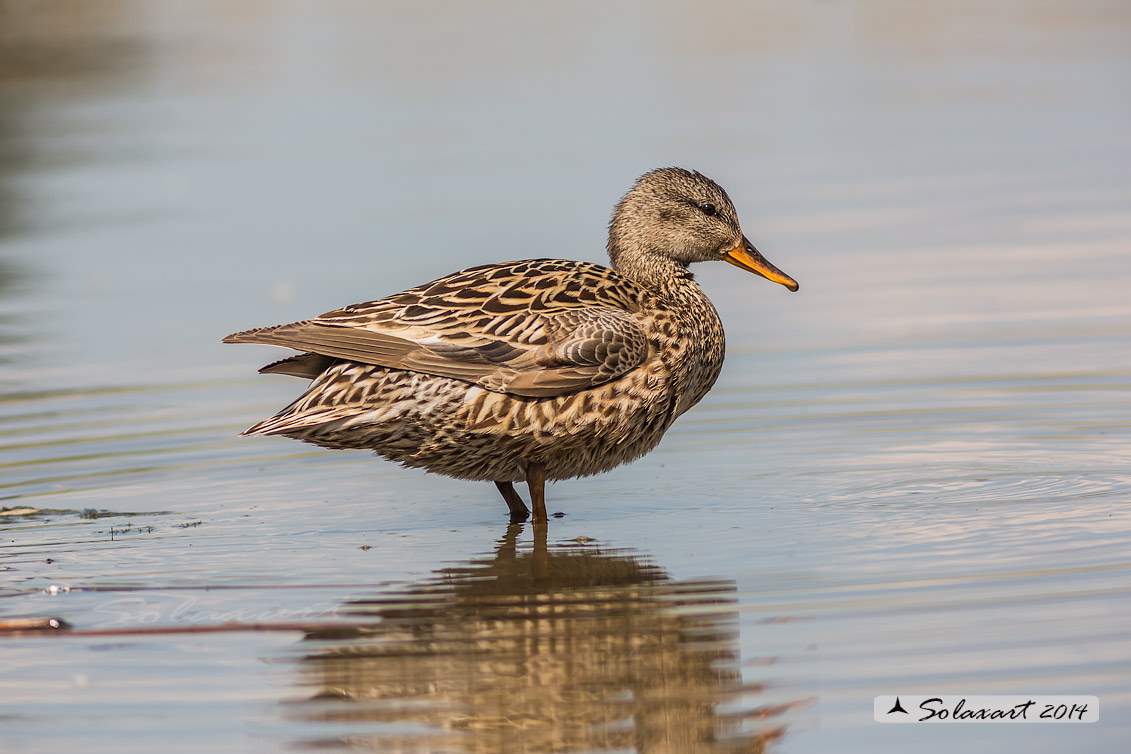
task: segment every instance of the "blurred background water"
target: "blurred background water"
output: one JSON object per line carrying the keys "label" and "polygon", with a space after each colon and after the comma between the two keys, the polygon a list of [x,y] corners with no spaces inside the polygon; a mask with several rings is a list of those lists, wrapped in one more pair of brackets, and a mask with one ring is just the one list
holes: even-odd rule
{"label": "blurred background water", "polygon": [[[0,618],[58,616],[79,629],[117,634],[0,638],[0,747],[5,751],[263,751],[335,747],[388,751],[1037,751],[1123,751],[1131,735],[1131,295],[1131,6],[1118,1],[569,3],[0,1]],[[551,486],[549,535],[507,526],[495,489],[400,469],[363,453],[329,453],[278,438],[234,437],[298,395],[300,382],[254,374],[276,351],[218,344],[226,332],[295,319],[384,295],[472,264],[536,255],[601,261],[611,206],[646,169],[673,164],[702,170],[729,190],[751,240],[803,286],[797,296],[722,264],[696,270],[728,328],[728,362],[717,387],[646,459],[606,475]],[[879,693],[1086,693],[1101,697],[1101,722],[1084,726],[877,726],[870,701]],[[315,624],[309,630],[131,635],[133,629],[214,626],[227,621]]]}

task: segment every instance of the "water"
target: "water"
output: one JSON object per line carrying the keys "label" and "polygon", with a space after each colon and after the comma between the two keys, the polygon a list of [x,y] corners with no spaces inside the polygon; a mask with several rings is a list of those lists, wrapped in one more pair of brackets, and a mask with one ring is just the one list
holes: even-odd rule
{"label": "water", "polygon": [[[1131,399],[1131,219],[1130,15],[1122,3],[969,3],[572,4],[568,10],[503,3],[487,6],[352,3],[216,6],[182,3],[0,4],[0,502],[11,510],[0,519],[0,618],[63,618],[74,633],[0,638],[0,747],[5,751],[298,750],[330,747],[410,751],[953,751],[1124,751],[1131,671]],[[755,244],[803,286],[796,296],[723,264],[696,272],[728,326],[728,362],[717,388],[646,459],[608,474],[549,487],[550,530],[508,526],[496,491],[279,439],[234,436],[296,396],[298,381],[254,375],[276,350],[219,345],[221,335],[387,294],[473,263],[538,255],[600,260],[610,207],[638,173],[666,163],[696,167],[726,185]],[[879,693],[1092,694],[1101,697],[1101,722],[1085,726],[880,726],[871,721],[871,698]]]}

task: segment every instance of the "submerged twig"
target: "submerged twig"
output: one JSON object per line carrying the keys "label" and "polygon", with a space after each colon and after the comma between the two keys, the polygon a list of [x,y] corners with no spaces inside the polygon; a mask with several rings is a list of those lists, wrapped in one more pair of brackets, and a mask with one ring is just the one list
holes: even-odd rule
{"label": "submerged twig", "polygon": [[344,624],[308,622],[245,622],[233,621],[217,624],[176,625],[126,628],[75,628],[62,619],[45,617],[41,618],[24,618],[0,620],[0,636],[24,635],[82,637],[133,636],[231,632],[263,632],[267,631],[313,633],[353,634],[360,633],[365,626],[361,624]]}

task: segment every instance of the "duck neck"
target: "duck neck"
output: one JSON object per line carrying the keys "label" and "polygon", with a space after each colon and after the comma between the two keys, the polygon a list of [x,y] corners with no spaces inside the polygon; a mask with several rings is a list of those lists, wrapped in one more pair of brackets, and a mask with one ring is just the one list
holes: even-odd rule
{"label": "duck neck", "polygon": [[613,269],[620,274],[658,293],[671,297],[675,292],[684,288],[693,280],[693,275],[688,269],[687,265],[673,259],[668,255],[645,251],[637,251],[626,253],[610,245],[609,254]]}

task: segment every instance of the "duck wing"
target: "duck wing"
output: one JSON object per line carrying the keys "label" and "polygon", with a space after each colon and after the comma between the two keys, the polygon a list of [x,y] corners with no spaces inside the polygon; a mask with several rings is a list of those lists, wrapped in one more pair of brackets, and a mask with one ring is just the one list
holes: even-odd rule
{"label": "duck wing", "polygon": [[[644,303],[649,294],[634,282],[601,265],[563,260],[537,259],[470,268],[381,300],[352,305],[303,321],[235,333],[223,339],[229,343],[257,343],[288,347],[314,355],[406,370],[467,381],[493,391],[529,397],[549,397],[579,390],[616,379],[641,364],[649,354]],[[277,363],[265,369],[295,375],[305,370],[280,368]]]}

